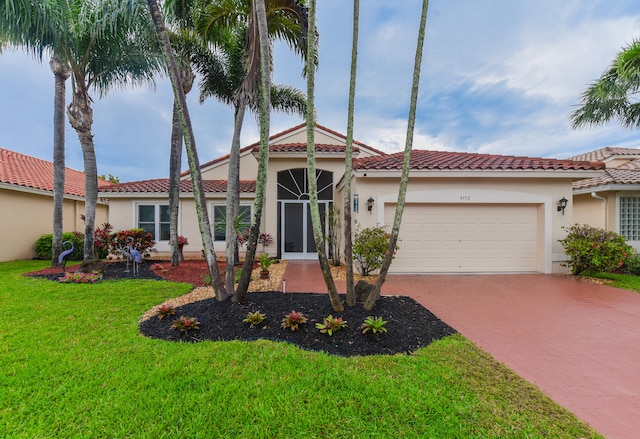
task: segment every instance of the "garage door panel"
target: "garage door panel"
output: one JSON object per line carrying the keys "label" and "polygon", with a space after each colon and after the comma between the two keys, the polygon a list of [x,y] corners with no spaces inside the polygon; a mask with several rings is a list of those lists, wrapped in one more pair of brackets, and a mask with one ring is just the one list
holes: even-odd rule
{"label": "garage door panel", "polygon": [[[537,207],[533,205],[454,205],[406,204],[400,234],[400,248],[391,267],[391,272],[537,272],[538,233],[537,228]],[[385,223],[390,225],[393,221],[395,205],[386,205],[385,210]]]}

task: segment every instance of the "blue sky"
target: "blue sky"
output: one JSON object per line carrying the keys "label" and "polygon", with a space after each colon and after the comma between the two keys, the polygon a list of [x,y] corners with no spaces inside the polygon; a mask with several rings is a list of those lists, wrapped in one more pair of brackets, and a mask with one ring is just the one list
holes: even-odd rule
{"label": "blue sky", "polygon": [[[562,158],[606,146],[640,147],[640,131],[621,128],[614,124],[576,131],[570,128],[569,114],[579,101],[580,93],[607,68],[617,51],[640,35],[640,4],[635,0],[579,1],[540,0],[535,2],[504,0],[431,0],[429,14],[414,144],[414,148]],[[409,97],[421,1],[364,0],[361,6],[360,38],[354,138],[389,153],[404,149]],[[154,88],[116,89],[101,99],[94,93],[94,134],[99,173],[117,175],[123,181],[167,177],[172,99],[169,81],[160,78]],[[47,60],[41,65],[21,52],[7,51],[0,55],[0,146],[50,161],[52,157],[53,80]],[[320,66],[316,78],[316,104],[319,124],[346,134],[348,85],[351,53],[352,4],[343,0],[319,0],[318,5],[318,26],[320,33]],[[195,88],[188,99],[201,163],[227,153],[232,135],[232,109],[211,100],[200,106]],[[301,62],[282,45],[274,47],[274,82],[293,85],[305,91]],[[67,124],[67,166],[82,171],[82,155],[75,131]],[[301,117],[272,114],[271,134],[301,123]],[[241,144],[246,145],[259,140],[255,117],[247,115]]]}

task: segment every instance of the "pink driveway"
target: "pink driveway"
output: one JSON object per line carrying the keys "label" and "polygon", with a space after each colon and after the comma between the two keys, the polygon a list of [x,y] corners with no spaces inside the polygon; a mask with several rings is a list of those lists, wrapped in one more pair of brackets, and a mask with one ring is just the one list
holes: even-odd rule
{"label": "pink driveway", "polygon": [[[529,275],[477,275],[459,276],[391,275],[383,289],[383,293],[411,296],[479,346],[551,397],[608,438],[636,438],[640,429],[640,294],[578,280],[565,276],[533,274]],[[285,273],[288,291],[325,291],[317,263],[290,263]],[[337,285],[344,292],[344,281]]]}

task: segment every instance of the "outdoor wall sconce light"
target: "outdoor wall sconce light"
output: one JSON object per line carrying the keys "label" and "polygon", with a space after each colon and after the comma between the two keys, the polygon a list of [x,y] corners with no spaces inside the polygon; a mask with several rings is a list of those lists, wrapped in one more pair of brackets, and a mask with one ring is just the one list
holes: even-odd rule
{"label": "outdoor wall sconce light", "polygon": [[370,197],[367,201],[367,208],[370,214],[372,214],[373,204],[374,204],[374,200],[370,195]]}
{"label": "outdoor wall sconce light", "polygon": [[357,193],[353,195],[353,211],[356,213],[358,213],[359,209],[359,196]]}
{"label": "outdoor wall sconce light", "polygon": [[558,203],[557,210],[559,212],[561,211],[564,216],[564,211],[568,203],[568,201],[567,199],[563,197]]}

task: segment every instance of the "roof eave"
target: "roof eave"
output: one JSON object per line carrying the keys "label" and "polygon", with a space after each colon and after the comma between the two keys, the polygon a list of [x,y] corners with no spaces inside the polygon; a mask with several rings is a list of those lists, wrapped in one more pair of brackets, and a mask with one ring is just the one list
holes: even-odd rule
{"label": "roof eave", "polygon": [[596,185],[584,188],[574,189],[573,192],[574,195],[587,194],[594,192],[620,191],[640,191],[640,184],[625,184],[617,183],[615,184],[604,184]]}

